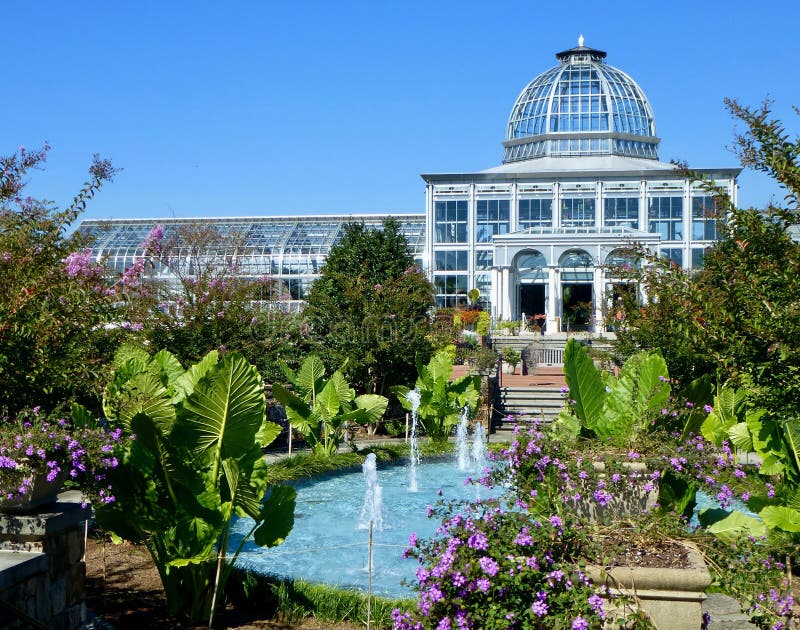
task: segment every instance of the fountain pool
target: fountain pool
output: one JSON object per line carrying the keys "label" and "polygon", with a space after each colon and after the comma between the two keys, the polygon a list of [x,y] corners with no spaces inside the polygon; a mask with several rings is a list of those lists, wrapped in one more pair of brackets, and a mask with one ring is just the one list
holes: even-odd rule
{"label": "fountain pool", "polygon": [[[283,544],[271,549],[261,549],[249,541],[239,557],[236,565],[259,573],[298,578],[348,588],[367,591],[368,531],[361,522],[360,516],[364,502],[365,475],[360,469],[296,484],[298,492],[294,528]],[[407,466],[384,464],[378,465],[377,478],[381,488],[383,524],[381,529],[376,527],[373,536],[373,560],[372,593],[387,597],[415,597],[411,588],[400,584],[402,580],[413,581],[417,563],[415,559],[402,559],[410,533],[417,533],[421,539],[432,536],[440,521],[426,517],[426,507],[436,503],[440,489],[445,500],[475,498],[475,488],[465,484],[467,474],[459,471],[456,462],[449,460],[422,461],[416,468],[417,492],[409,492],[409,471]],[[233,526],[229,548],[235,549],[253,523],[248,519],[239,519]]]}

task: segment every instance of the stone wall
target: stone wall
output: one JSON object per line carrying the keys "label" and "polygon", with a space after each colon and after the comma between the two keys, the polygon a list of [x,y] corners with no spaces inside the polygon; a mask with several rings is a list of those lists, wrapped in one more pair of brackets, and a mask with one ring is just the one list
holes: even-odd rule
{"label": "stone wall", "polygon": [[90,508],[81,506],[81,496],[74,491],[61,494],[58,501],[30,514],[0,514],[0,629],[33,628],[51,628],[55,630],[72,630],[80,627],[86,623],[85,587],[86,571],[84,560],[85,546],[85,523],[90,516]]}

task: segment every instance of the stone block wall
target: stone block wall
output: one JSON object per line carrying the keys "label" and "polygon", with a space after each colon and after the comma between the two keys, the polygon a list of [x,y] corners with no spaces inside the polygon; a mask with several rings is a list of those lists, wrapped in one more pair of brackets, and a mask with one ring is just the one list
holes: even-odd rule
{"label": "stone block wall", "polygon": [[50,628],[54,630],[71,630],[79,628],[86,623],[85,585],[86,571],[84,560],[85,546],[85,524],[90,515],[90,508],[82,507],[80,494],[73,492],[61,494],[57,502],[30,514],[0,514],[0,629],[33,628]]}

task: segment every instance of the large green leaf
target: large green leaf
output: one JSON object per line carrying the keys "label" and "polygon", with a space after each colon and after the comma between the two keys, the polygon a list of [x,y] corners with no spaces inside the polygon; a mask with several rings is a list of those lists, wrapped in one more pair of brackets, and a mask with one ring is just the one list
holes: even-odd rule
{"label": "large green leaf", "polygon": [[744,422],[740,422],[735,424],[728,429],[727,436],[738,451],[748,452],[753,450],[753,442],[748,425]]}
{"label": "large green leaf", "polygon": [[162,349],[154,355],[151,360],[151,365],[154,366],[153,372],[160,376],[165,387],[171,387],[180,376],[184,373],[184,369],[176,357],[166,349]]}
{"label": "large green leaf", "polygon": [[390,391],[395,395],[400,403],[405,409],[410,411],[412,407],[412,403],[407,397],[409,392],[412,391],[409,387],[402,385],[390,386]]}
{"label": "large green leaf", "polygon": [[602,415],[606,395],[606,391],[599,371],[580,343],[571,337],[565,346],[564,357],[564,372],[569,389],[569,395],[574,402],[573,407],[577,416],[584,426],[593,430]]}
{"label": "large green leaf", "polygon": [[147,351],[140,347],[129,344],[122,344],[117,350],[114,355],[113,363],[112,364],[115,370],[119,370],[131,359],[135,359],[142,365],[146,365],[150,360],[150,356]]}
{"label": "large green leaf", "polygon": [[780,529],[784,531],[797,533],[800,532],[800,510],[781,506],[767,506],[758,513],[768,527]]}
{"label": "large green leaf", "polygon": [[327,421],[331,421],[335,416],[339,414],[342,402],[339,397],[333,377],[327,381],[322,389],[318,394],[315,407],[315,410],[321,413],[322,417]]}
{"label": "large green leaf", "polygon": [[792,475],[791,475],[795,482],[800,481],[800,422],[796,419],[791,419],[786,421],[783,427],[784,431],[784,437],[789,457]]}
{"label": "large green leaf", "polygon": [[186,445],[192,452],[195,458],[209,458],[215,471],[223,459],[241,457],[251,449],[265,416],[265,401],[261,379],[256,369],[237,353],[231,353],[209,370],[205,377],[198,382],[192,394],[179,406],[178,417],[182,435],[186,436]]}
{"label": "large green leaf", "polygon": [[668,404],[671,391],[667,366],[663,357],[658,350],[644,354],[639,367],[639,375],[637,395],[635,403],[639,414],[643,415],[648,412],[657,413]]}
{"label": "large green leaf", "polygon": [[761,537],[767,535],[767,529],[764,522],[758,518],[746,515],[736,510],[729,512],[718,509],[707,509],[701,511],[698,516],[701,524],[707,528],[709,532],[722,539],[731,541],[743,536],[750,536]]}
{"label": "large green leaf", "polygon": [[388,400],[383,396],[372,394],[366,394],[356,397],[355,402],[357,408],[364,411],[366,417],[365,422],[372,424],[377,423],[386,411],[388,404]]}
{"label": "large green leaf", "polygon": [[150,372],[142,371],[128,379],[114,394],[112,398],[104,399],[104,410],[110,422],[125,429],[128,433],[133,432],[130,427],[131,419],[138,414],[143,414],[147,416],[159,427],[159,431],[166,435],[171,431],[175,420],[175,409],[171,402],[171,397],[159,378]]}
{"label": "large green leaf", "polygon": [[177,378],[173,385],[173,405],[181,401],[193,391],[195,386],[208,372],[218,361],[218,350],[213,350],[208,353],[198,362],[192,365]]}
{"label": "large green leaf", "polygon": [[325,375],[325,368],[321,359],[316,355],[312,354],[307,357],[296,374],[293,383],[298,390],[298,394],[308,402],[312,402],[314,398],[321,388],[321,382]]}
{"label": "large green leaf", "polygon": [[288,390],[278,382],[273,385],[273,394],[276,399],[284,405],[287,417],[292,427],[305,434],[310,430],[312,418],[312,409],[305,401]]}
{"label": "large green leaf", "polygon": [[255,544],[265,547],[272,547],[282,543],[293,529],[296,492],[294,488],[287,486],[276,486],[271,488],[269,496],[264,502],[261,513],[262,523],[254,532],[253,536]]}
{"label": "large green leaf", "polygon": [[282,429],[281,426],[273,422],[265,421],[262,424],[256,436],[256,441],[259,447],[263,449],[271,444],[280,434]]}
{"label": "large green leaf", "polygon": [[723,440],[727,439],[730,428],[738,422],[737,409],[741,399],[733,387],[725,384],[714,398],[714,407],[701,426],[701,434],[708,440],[718,446],[722,444]]}

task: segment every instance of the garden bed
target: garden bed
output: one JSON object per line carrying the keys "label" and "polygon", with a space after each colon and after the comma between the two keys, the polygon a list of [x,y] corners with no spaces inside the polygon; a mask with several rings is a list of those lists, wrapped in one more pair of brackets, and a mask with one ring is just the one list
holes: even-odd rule
{"label": "garden bed", "polygon": [[[90,536],[86,546],[87,589],[87,606],[94,614],[118,630],[138,630],[149,627],[176,628],[193,628],[189,623],[180,624],[168,614],[163,588],[157,571],[145,547],[125,543],[118,545]],[[303,630],[355,630],[361,626],[345,622],[334,622],[310,618],[299,622],[283,621],[252,610],[240,610],[229,605],[219,613],[213,627],[243,630],[260,629]],[[106,628],[101,624],[97,624],[97,628]]]}

